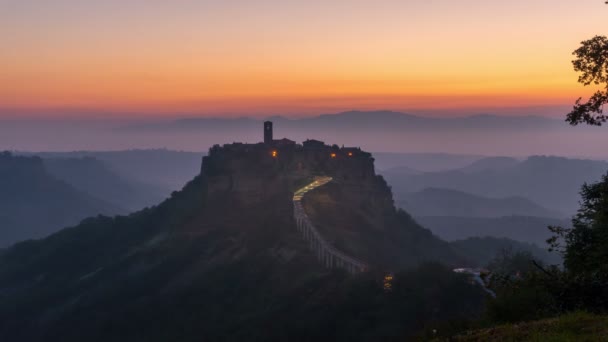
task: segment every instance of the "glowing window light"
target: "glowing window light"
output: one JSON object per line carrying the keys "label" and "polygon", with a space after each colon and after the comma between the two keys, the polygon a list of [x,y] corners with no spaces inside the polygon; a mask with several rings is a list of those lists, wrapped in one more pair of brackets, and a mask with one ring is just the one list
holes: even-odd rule
{"label": "glowing window light", "polygon": [[278,156],[278,152],[275,150],[271,152],[272,157],[275,158]]}
{"label": "glowing window light", "polygon": [[330,157],[331,155],[331,158],[335,158],[336,157],[336,153],[331,153]]}
{"label": "glowing window light", "polygon": [[353,156],[353,153],[352,152],[348,152],[348,156],[351,157]]}

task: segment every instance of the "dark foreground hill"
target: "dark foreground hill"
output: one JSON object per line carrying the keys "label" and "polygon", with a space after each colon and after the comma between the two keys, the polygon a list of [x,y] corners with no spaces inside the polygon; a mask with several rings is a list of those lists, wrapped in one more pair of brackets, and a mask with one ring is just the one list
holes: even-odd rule
{"label": "dark foreground hill", "polygon": [[85,218],[101,214],[115,214],[125,212],[122,208],[91,196],[52,176],[43,165],[42,159],[35,157],[19,157],[3,152],[0,156],[0,247],[22,240],[32,238],[40,238],[67,226],[75,225]]}
{"label": "dark foreground hill", "polygon": [[[360,168],[346,160],[331,160],[325,154],[302,159],[280,149],[278,158],[272,158],[264,145],[235,146],[212,149],[205,161],[200,175],[158,206],[126,216],[90,218],[75,228],[66,229],[43,240],[21,243],[0,254],[0,341],[136,341],[349,340],[375,340],[379,337],[406,337],[437,321],[476,317],[483,306],[483,292],[464,277],[439,264],[422,264],[421,260],[451,263],[459,258],[449,245],[436,238],[393,207],[389,189],[368,167],[368,159],[363,160]],[[312,174],[321,172],[341,179],[330,192],[342,201],[339,214],[349,210],[369,219],[361,224],[352,220],[352,229],[363,237],[388,234],[393,242],[382,246],[377,238],[366,247],[356,235],[351,240],[349,252],[378,257],[370,261],[374,267],[369,273],[351,276],[342,271],[323,268],[296,230],[291,199],[294,189],[307,181]],[[390,292],[383,290],[383,268],[397,272]],[[425,255],[412,261],[412,249]],[[390,222],[389,229],[374,223]],[[340,196],[341,191],[358,196]]]}

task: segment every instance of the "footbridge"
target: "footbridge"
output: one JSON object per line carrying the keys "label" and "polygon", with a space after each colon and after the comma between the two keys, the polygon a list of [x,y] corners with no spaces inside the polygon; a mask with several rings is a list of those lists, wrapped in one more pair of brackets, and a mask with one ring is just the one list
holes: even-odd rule
{"label": "footbridge", "polygon": [[323,237],[305,212],[302,203],[302,198],[307,192],[324,185],[332,181],[332,177],[317,177],[313,182],[300,189],[295,192],[293,197],[294,215],[298,231],[309,244],[311,249],[316,255],[318,260],[326,267],[332,269],[336,268],[345,270],[352,274],[363,272],[368,269],[367,265],[363,262],[342,252],[333,246]]}

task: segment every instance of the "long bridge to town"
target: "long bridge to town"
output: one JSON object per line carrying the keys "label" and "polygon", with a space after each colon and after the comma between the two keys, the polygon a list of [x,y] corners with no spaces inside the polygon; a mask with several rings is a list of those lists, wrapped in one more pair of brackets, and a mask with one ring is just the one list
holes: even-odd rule
{"label": "long bridge to town", "polygon": [[332,177],[317,177],[313,182],[300,189],[295,192],[293,197],[294,215],[298,230],[303,237],[309,244],[311,249],[316,255],[318,260],[326,267],[332,269],[336,268],[343,269],[352,274],[363,272],[368,269],[367,264],[348,255],[336,248],[325,239],[311,221],[304,209],[302,203],[302,198],[307,192],[324,185],[332,181]]}

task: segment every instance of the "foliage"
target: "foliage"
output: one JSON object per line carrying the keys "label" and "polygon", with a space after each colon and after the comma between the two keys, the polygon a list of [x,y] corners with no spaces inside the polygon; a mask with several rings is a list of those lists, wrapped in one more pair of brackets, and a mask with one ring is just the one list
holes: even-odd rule
{"label": "foliage", "polygon": [[591,84],[598,85],[602,85],[605,89],[596,91],[587,102],[583,102],[581,97],[578,99],[573,109],[567,116],[567,120],[570,124],[575,125],[582,123],[599,126],[608,120],[608,116],[603,111],[603,106],[608,103],[608,38],[604,36],[596,36],[591,39],[582,42],[580,47],[572,53],[577,57],[573,62],[574,70],[582,73],[579,77],[578,81],[586,86]]}
{"label": "foliage", "polygon": [[[493,283],[498,298],[489,302],[487,316],[490,322],[512,322],[558,315],[578,310],[594,312],[608,312],[608,174],[598,183],[584,185],[581,192],[582,197],[581,208],[572,221],[573,228],[549,227],[556,235],[549,241],[553,249],[561,251],[564,256],[564,269],[549,267],[536,263],[519,277],[505,277],[498,282]],[[514,269],[520,269],[525,266],[521,256],[501,259],[491,267],[512,273]]]}
{"label": "foliage", "polygon": [[568,270],[575,273],[589,275],[598,274],[608,276],[608,174],[603,176],[600,182],[592,184],[584,184],[581,192],[582,200],[581,207],[572,221],[573,228],[552,227],[550,228],[556,235],[549,240],[553,248],[564,253],[565,264]]}

